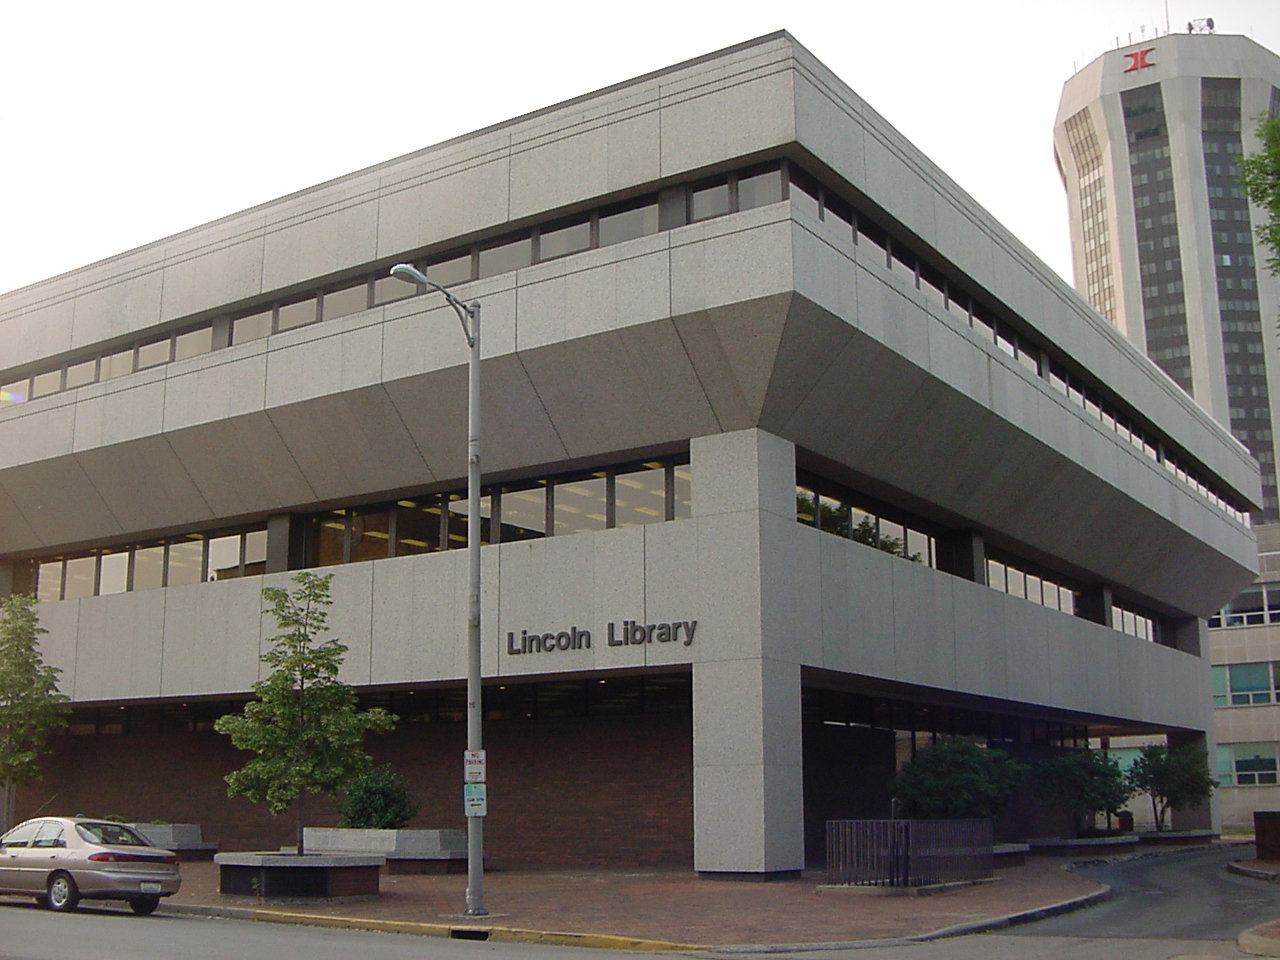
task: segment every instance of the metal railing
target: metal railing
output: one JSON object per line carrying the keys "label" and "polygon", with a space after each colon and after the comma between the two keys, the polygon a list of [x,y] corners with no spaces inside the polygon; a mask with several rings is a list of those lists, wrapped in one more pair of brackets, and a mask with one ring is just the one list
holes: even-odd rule
{"label": "metal railing", "polygon": [[991,820],[907,820],[827,821],[827,864],[829,883],[907,887],[986,878],[993,874],[993,832]]}

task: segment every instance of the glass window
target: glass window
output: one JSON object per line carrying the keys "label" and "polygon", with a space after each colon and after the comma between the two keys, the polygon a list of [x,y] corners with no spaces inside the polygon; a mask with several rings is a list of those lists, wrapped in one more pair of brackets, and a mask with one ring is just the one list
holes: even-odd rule
{"label": "glass window", "polygon": [[208,565],[207,580],[214,581],[240,577],[241,549],[242,538],[238,535],[210,538],[208,546]]}
{"label": "glass window", "polygon": [[526,267],[531,263],[532,242],[528,236],[516,240],[481,249],[478,255],[478,276],[482,278],[498,275]]}
{"label": "glass window", "polygon": [[533,487],[521,489],[504,489],[501,498],[501,538],[503,542],[511,542],[542,537],[546,536],[546,486],[541,484]]}
{"label": "glass window", "polygon": [[385,504],[372,507],[361,508],[353,512],[351,531],[350,562],[385,558],[390,555],[389,524],[389,509]]}
{"label": "glass window", "polygon": [[396,504],[396,536],[395,555],[400,556],[434,552],[440,549],[441,508],[437,497],[414,500],[402,500]]}
{"label": "glass window", "polygon": [[101,358],[100,377],[103,380],[108,380],[131,373],[134,368],[134,350],[130,348]]}
{"label": "glass window", "polygon": [[211,326],[205,326],[200,328],[179,334],[174,339],[174,360],[176,361],[211,352],[213,343]]}
{"label": "glass window", "polygon": [[266,572],[266,565],[268,538],[266,529],[248,531],[244,536],[244,545],[244,576],[253,576],[260,575]]}
{"label": "glass window", "polygon": [[1244,705],[1268,703],[1272,701],[1272,678],[1271,665],[1268,661],[1259,663],[1231,664],[1228,669],[1231,705]]}
{"label": "glass window", "polygon": [[308,299],[279,306],[276,327],[276,331],[285,331],[313,323],[317,321],[317,302],[315,298]]}
{"label": "glass window", "polygon": [[139,347],[137,357],[137,369],[141,370],[170,362],[172,351],[172,345],[170,339],[165,339],[146,344]]}
{"label": "glass window", "polygon": [[134,559],[132,589],[139,590],[157,588],[163,586],[163,580],[165,565],[165,549],[163,545],[139,548],[134,551]]}
{"label": "glass window", "polygon": [[1223,665],[1216,665],[1211,668],[1213,699],[1214,706],[1226,706],[1228,701],[1228,684],[1227,667]]}
{"label": "glass window", "polygon": [[76,599],[93,596],[96,589],[96,578],[97,558],[93,556],[70,559],[66,562],[64,599]]}
{"label": "glass window", "polygon": [[539,260],[547,260],[585,250],[590,246],[591,240],[590,220],[585,220],[554,229],[541,231],[539,238]]}
{"label": "glass window", "polygon": [[438,284],[445,287],[458,283],[467,282],[474,279],[472,259],[470,251],[462,255],[431,263],[426,267],[425,271],[429,279]]}
{"label": "glass window", "polygon": [[27,379],[13,382],[0,386],[0,406],[27,402],[30,396],[29,383]]}
{"label": "glass window", "polygon": [[606,528],[606,480],[602,473],[578,480],[556,482],[553,491],[554,517],[554,534],[559,535],[602,530]]}
{"label": "glass window", "polygon": [[97,378],[97,358],[80,363],[70,365],[67,369],[65,386],[67,390],[95,382]]}
{"label": "glass window", "polygon": [[690,191],[689,210],[689,220],[694,222],[730,213],[730,195],[728,182],[725,180],[695,187]]}
{"label": "glass window", "polygon": [[819,529],[846,538],[852,535],[850,508],[839,500],[825,495],[819,495],[818,504]]}
{"label": "glass window", "polygon": [[[466,493],[457,493],[448,495],[447,509],[448,513],[446,539],[446,549],[462,548],[468,546],[468,517],[469,505]],[[488,495],[480,497],[479,510],[481,519],[480,542],[483,546],[492,543],[491,500]]]}
{"label": "glass window", "polygon": [[346,559],[345,549],[347,518],[347,510],[334,510],[320,514],[312,519],[312,566],[323,566],[344,563]]}
{"label": "glass window", "polygon": [[803,486],[797,486],[796,490],[797,502],[797,519],[800,523],[817,528],[817,497],[813,491]]}
{"label": "glass window", "polygon": [[601,247],[656,233],[659,227],[658,203],[651,199],[647,199],[637,204],[608,208],[600,214],[598,222],[598,242]]}
{"label": "glass window", "polygon": [[[322,318],[327,320],[363,311],[368,308],[368,281],[362,281],[357,284],[323,293],[322,306]],[[414,285],[388,277],[412,292]]]}
{"label": "glass window", "polygon": [[685,464],[676,466],[673,471],[673,489],[674,511],[673,519],[687,519],[692,516],[691,483],[691,465]]}
{"label": "glass window", "polygon": [[125,549],[119,552],[105,553],[100,557],[99,570],[99,582],[98,591],[99,595],[107,595],[125,592],[128,588],[129,551]]}
{"label": "glass window", "polygon": [[854,242],[854,214],[851,206],[840,198],[828,193],[825,198],[826,202],[823,211],[823,224],[830,235],[844,242]]}
{"label": "glass window", "polygon": [[167,563],[167,586],[187,585],[200,583],[203,578],[204,538],[197,538],[169,544]]}
{"label": "glass window", "polygon": [[414,296],[418,293],[418,285],[389,276],[383,276],[375,279],[373,285],[373,302],[375,306],[400,300]]}
{"label": "glass window", "polygon": [[1237,743],[1230,745],[1236,783],[1240,785],[1268,785],[1277,783],[1277,745],[1273,743]]}
{"label": "glass window", "polygon": [[641,469],[619,473],[615,478],[615,526],[621,527],[665,521],[666,512],[666,470],[662,463],[655,462],[646,465]]}
{"label": "glass window", "polygon": [[793,165],[790,169],[790,183],[789,198],[794,206],[815,219],[819,217],[820,201],[820,189],[818,183]]}
{"label": "glass window", "polygon": [[59,392],[62,388],[62,370],[58,369],[33,376],[31,383],[31,397],[35,398]]}
{"label": "glass window", "polygon": [[40,602],[45,602],[61,600],[63,564],[61,560],[54,560],[38,564],[36,594]]}
{"label": "glass window", "polygon": [[780,202],[782,198],[782,178],[780,169],[775,168],[770,170],[740,176],[738,180],[738,210],[746,210]]}
{"label": "glass window", "polygon": [[272,310],[267,310],[233,320],[232,343],[237,344],[263,338],[269,335],[272,331]]}

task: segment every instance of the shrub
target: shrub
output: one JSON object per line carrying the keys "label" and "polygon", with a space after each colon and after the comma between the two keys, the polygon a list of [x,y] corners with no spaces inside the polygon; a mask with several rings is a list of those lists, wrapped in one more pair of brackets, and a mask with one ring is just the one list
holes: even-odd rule
{"label": "shrub", "polygon": [[920,752],[899,773],[892,784],[892,793],[905,816],[924,819],[961,819],[974,818],[993,819],[999,814],[1023,779],[1027,769],[1000,750],[988,748],[974,740],[966,739],[943,740]]}
{"label": "shrub", "polygon": [[405,780],[387,764],[358,777],[348,786],[338,805],[342,826],[353,828],[398,829],[405,827],[417,813],[418,807],[411,797]]}
{"label": "shrub", "polygon": [[1079,749],[1066,752],[1037,763],[1034,773],[1036,790],[1047,803],[1061,808],[1069,814],[1077,832],[1087,831],[1094,813],[1116,813],[1133,793],[1116,760],[1101,752]]}

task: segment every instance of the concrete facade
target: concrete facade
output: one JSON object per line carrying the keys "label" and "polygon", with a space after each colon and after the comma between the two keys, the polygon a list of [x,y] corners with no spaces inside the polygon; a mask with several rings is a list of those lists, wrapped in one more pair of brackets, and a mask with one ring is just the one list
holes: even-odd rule
{"label": "concrete facade", "polygon": [[1280,572],[1276,565],[1277,518],[1275,425],[1280,409],[1280,368],[1275,317],[1280,316],[1280,279],[1266,271],[1266,248],[1255,248],[1253,230],[1267,213],[1248,204],[1238,181],[1238,157],[1261,148],[1255,132],[1258,117],[1280,115],[1280,57],[1245,37],[1193,34],[1158,37],[1105,53],[1065,83],[1055,128],[1055,150],[1068,194],[1077,288],[1253,452],[1262,465],[1263,509],[1256,514],[1262,574],[1257,582],[1210,620],[1218,748],[1219,801],[1226,826],[1251,827],[1253,809],[1274,809],[1280,744],[1280,700],[1269,675],[1259,688],[1254,674],[1280,659]]}
{"label": "concrete facade", "polygon": [[[483,558],[484,669],[497,750],[513,772],[490,800],[495,856],[555,858],[582,809],[614,809],[600,833],[624,829],[627,800],[643,795],[646,816],[667,792],[676,858],[707,874],[794,872],[805,864],[807,731],[826,723],[919,737],[980,730],[992,741],[1055,747],[1103,732],[1206,734],[1210,716],[1203,620],[1254,577],[1256,553],[1246,514],[1261,500],[1257,466],[1243,447],[794,39],[777,33],[382,164],[1,297],[0,569],[12,588],[39,592],[44,650],[79,712],[43,783],[18,794],[19,816],[53,792],[73,798],[81,735],[107,751],[126,749],[132,717],[156,716],[210,791],[207,717],[236,707],[258,676],[266,638],[259,592],[317,561],[333,574],[332,631],[349,645],[344,677],[370,698],[391,697],[408,731],[380,755],[414,765],[414,736],[442,750],[464,666],[466,568],[448,503],[465,475],[465,344],[439,295],[379,294],[389,265],[407,259],[441,272],[467,260],[456,294],[484,305],[482,469],[492,492]],[[619,757],[673,765],[619,793],[618,780],[572,763],[575,748],[605,764],[604,730]],[[541,783],[534,743],[545,736],[564,811],[516,802]],[[424,828],[460,825],[454,774],[421,772],[421,785],[445,797]],[[205,837],[242,837],[243,804],[206,801]],[[665,516],[626,514],[633,486],[664,475]],[[429,502],[441,511],[439,550],[403,535]],[[681,731],[652,705],[689,716],[688,741],[654,744],[645,730]],[[156,817],[157,797],[116,795],[134,820]],[[612,684],[645,690],[639,701],[595,701],[589,691]],[[366,285],[364,308],[327,315],[353,285]],[[648,224],[622,241],[609,231],[630,218]],[[244,336],[266,309],[270,334]],[[436,698],[432,713],[408,706],[410,696]],[[887,709],[887,721],[848,718]],[[239,559],[212,561],[228,543]]]}

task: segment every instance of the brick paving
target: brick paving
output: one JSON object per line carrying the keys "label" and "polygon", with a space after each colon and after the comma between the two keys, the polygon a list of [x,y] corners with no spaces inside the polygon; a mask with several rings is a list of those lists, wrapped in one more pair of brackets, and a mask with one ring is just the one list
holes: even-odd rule
{"label": "brick paving", "polygon": [[[926,896],[902,896],[816,892],[825,877],[817,872],[796,879],[769,882],[701,879],[686,870],[507,870],[486,872],[485,905],[494,916],[465,924],[564,933],[609,935],[703,945],[809,943],[889,939],[919,935],[943,928],[1038,909],[1096,892],[1099,884],[1064,870],[1066,860],[1034,857],[1026,865],[999,869],[996,880]],[[465,903],[465,875],[383,875],[378,899],[340,903],[261,903],[254,898],[219,895],[217,868],[213,863],[183,863],[183,889],[165,904],[262,910],[367,920],[457,924]]]}

